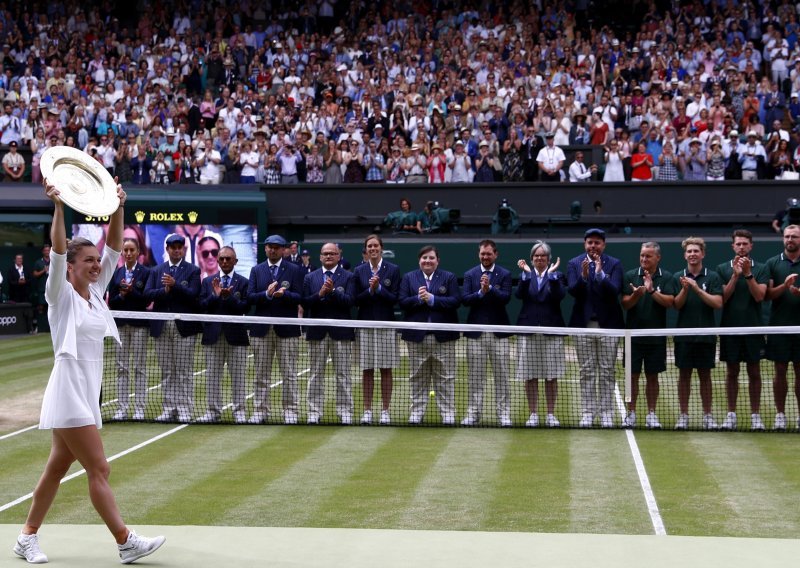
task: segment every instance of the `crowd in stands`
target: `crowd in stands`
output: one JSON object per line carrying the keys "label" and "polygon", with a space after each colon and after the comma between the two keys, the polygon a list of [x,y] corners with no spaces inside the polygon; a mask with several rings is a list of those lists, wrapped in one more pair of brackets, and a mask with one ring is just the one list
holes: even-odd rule
{"label": "crowd in stands", "polygon": [[[101,2],[11,3],[0,11],[0,86],[3,103],[0,143],[5,150],[13,142],[32,151],[31,181],[39,181],[38,161],[46,147],[65,144],[85,150],[126,183],[431,183],[480,181],[707,180],[791,177],[800,166],[800,57],[798,7],[787,0],[747,2],[641,0],[626,4],[574,0],[554,2],[444,0],[355,2],[332,0],[271,3],[139,0],[126,7]],[[572,167],[551,153],[566,146],[603,147],[601,163]]]}

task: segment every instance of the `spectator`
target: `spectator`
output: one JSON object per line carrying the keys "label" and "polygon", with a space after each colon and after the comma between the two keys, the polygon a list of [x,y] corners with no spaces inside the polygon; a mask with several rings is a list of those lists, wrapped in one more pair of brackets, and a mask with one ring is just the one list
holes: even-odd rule
{"label": "spectator", "polygon": [[5,182],[21,182],[26,169],[25,160],[23,156],[17,152],[18,143],[13,140],[9,144],[9,152],[4,155],[2,159],[2,164],[5,175]]}

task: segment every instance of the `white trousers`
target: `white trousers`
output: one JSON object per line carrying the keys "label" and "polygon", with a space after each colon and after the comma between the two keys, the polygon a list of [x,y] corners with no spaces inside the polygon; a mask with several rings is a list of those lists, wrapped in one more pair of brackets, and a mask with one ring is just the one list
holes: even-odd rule
{"label": "white trousers", "polygon": [[222,409],[222,401],[221,384],[224,373],[224,367],[226,363],[231,380],[231,390],[233,407],[234,411],[245,409],[245,375],[247,352],[247,346],[229,344],[225,336],[221,335],[216,344],[205,346],[207,371],[206,380],[206,391],[208,406],[208,410],[220,414]]}
{"label": "white trousers", "polygon": [[134,381],[134,408],[138,411],[145,411],[147,392],[146,360],[147,344],[149,336],[149,328],[126,325],[118,328],[121,344],[113,343],[115,347],[115,360],[117,371],[117,393],[119,408],[126,411],[129,407],[130,399],[130,380],[132,374]]}
{"label": "white trousers", "polygon": [[277,359],[278,367],[282,381],[282,398],[283,410],[287,410],[297,413],[299,405],[299,389],[297,379],[296,362],[298,357],[300,337],[281,338],[275,333],[274,329],[270,329],[267,335],[263,337],[251,337],[255,360],[255,381],[254,410],[264,412],[268,417],[270,413],[270,394],[272,382],[273,359]]}
{"label": "white trousers", "polygon": [[456,357],[455,340],[441,343],[437,342],[433,334],[428,334],[421,343],[407,342],[409,356],[411,403],[411,416],[420,418],[424,416],[428,401],[429,393],[433,389],[438,408],[443,420],[455,420],[455,414],[454,385],[455,381]]}
{"label": "white trousers", "polygon": [[310,378],[308,382],[307,402],[308,406],[308,417],[318,419],[323,416],[325,393],[325,370],[327,358],[330,354],[333,363],[336,385],[336,411],[339,418],[344,414],[353,415],[353,401],[351,389],[351,366],[352,341],[332,339],[327,335],[323,340],[307,340],[310,359]]}
{"label": "white trousers", "polygon": [[162,373],[163,407],[165,412],[177,412],[191,417],[194,411],[193,372],[194,353],[196,340],[196,335],[184,337],[179,333],[173,320],[167,320],[164,325],[161,335],[155,339],[156,354]]}
{"label": "white trousers", "polygon": [[479,419],[482,414],[484,399],[484,390],[487,377],[487,365],[491,367],[494,380],[497,418],[508,417],[510,413],[509,388],[509,338],[499,338],[491,333],[484,333],[478,338],[467,338],[467,349],[469,369],[468,379],[469,393],[469,400],[467,409],[468,417]]}
{"label": "white trousers", "polygon": [[613,398],[615,382],[614,371],[619,339],[615,337],[605,337],[581,335],[574,337],[580,372],[580,377],[582,412],[598,413],[613,412]]}

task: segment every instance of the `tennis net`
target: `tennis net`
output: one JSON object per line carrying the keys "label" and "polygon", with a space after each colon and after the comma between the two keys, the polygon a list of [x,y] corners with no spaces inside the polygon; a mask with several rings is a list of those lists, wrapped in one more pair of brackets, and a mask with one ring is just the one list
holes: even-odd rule
{"label": "tennis net", "polygon": [[[677,430],[795,430],[799,427],[796,397],[789,396],[773,362],[765,358],[765,346],[775,350],[796,339],[797,328],[784,327],[644,330],[616,330],[273,318],[129,312],[115,312],[123,346],[107,338],[101,406],[105,420],[250,424],[348,424],[498,427],[629,428]],[[736,359],[741,352],[756,360],[732,364],[723,359]]]}

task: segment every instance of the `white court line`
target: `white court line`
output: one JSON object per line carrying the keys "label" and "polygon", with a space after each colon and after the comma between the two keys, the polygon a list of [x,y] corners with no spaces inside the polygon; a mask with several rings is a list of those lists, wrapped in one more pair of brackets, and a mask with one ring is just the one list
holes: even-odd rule
{"label": "white court line", "polygon": [[[656,535],[659,536],[666,536],[667,534],[644,464],[632,429],[625,429],[626,436],[631,452],[640,484],[642,488],[649,515]],[[626,409],[619,390],[618,386],[615,381],[615,396],[620,416],[624,418],[626,415]]]}
{"label": "white court line", "polygon": [[[182,424],[174,428],[138,444],[112,456],[107,458],[107,462],[111,462],[119,458],[129,454],[148,445],[177,432],[187,427],[189,424]],[[34,492],[31,492],[10,502],[0,506],[0,513],[32,498]],[[86,469],[82,469],[61,479],[59,484],[62,484],[86,473]]]}
{"label": "white court line", "polygon": [[23,428],[23,429],[0,436],[0,440],[3,440],[26,432],[34,429],[38,428],[38,423],[31,426]]}

